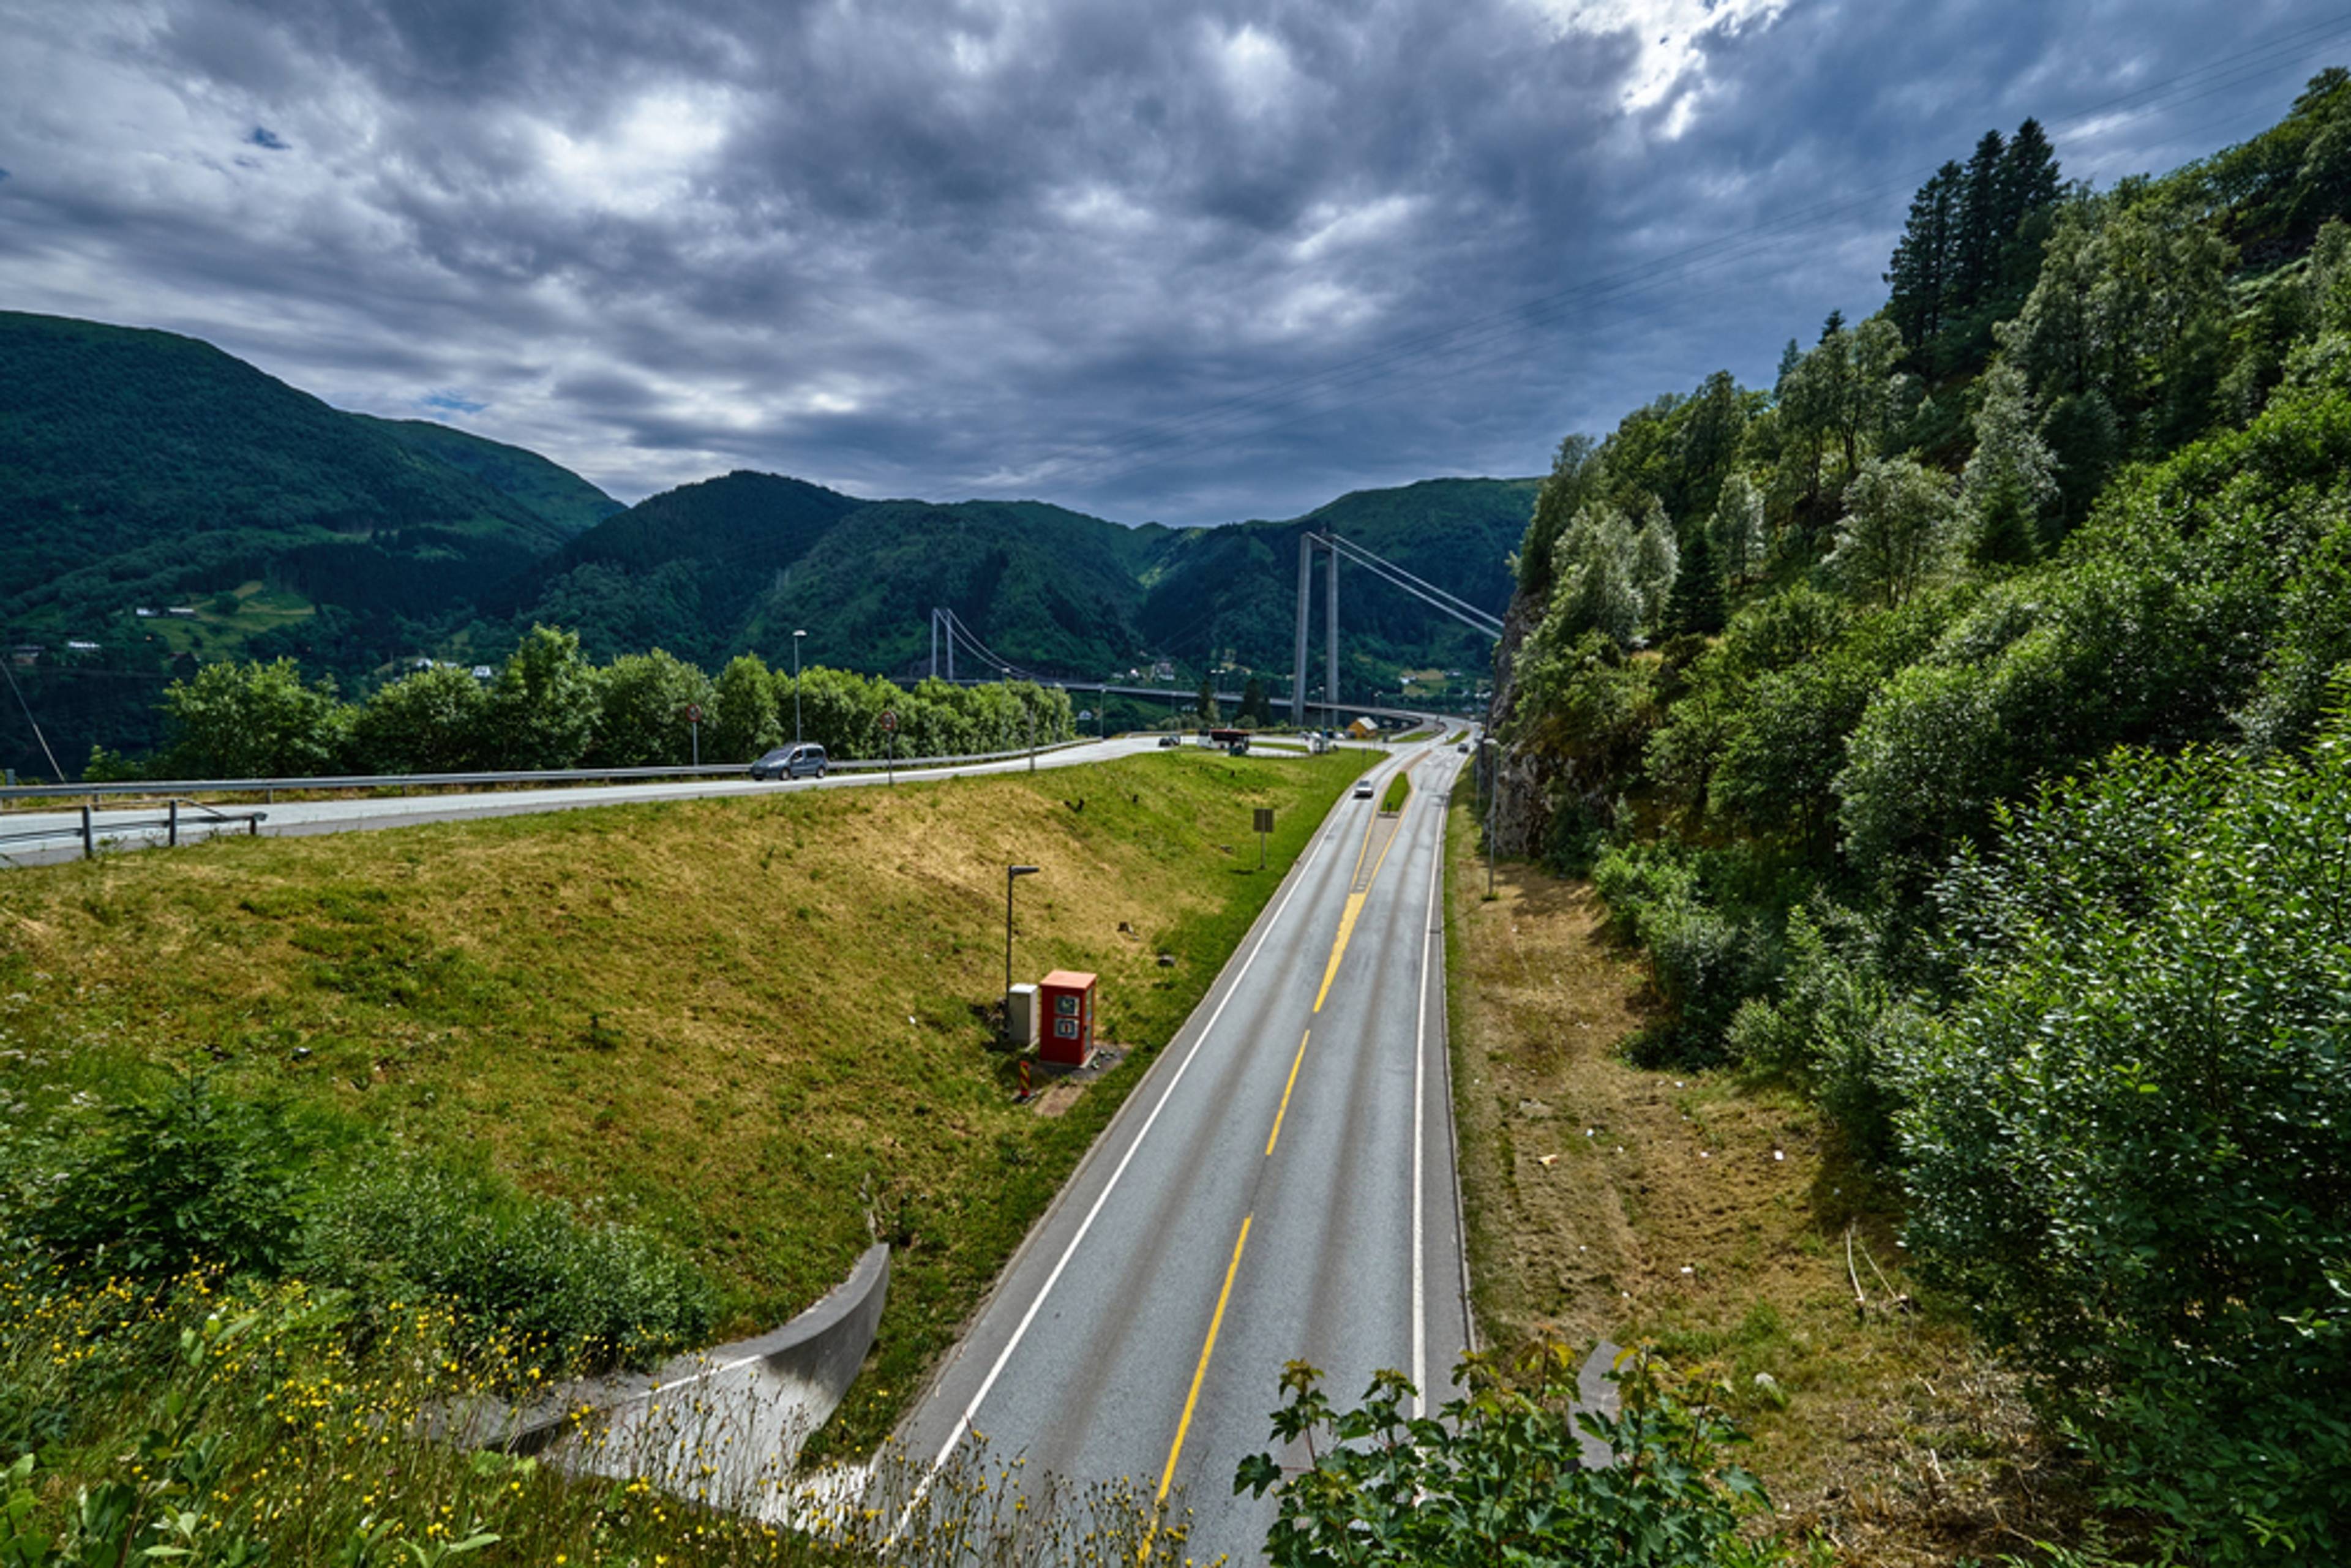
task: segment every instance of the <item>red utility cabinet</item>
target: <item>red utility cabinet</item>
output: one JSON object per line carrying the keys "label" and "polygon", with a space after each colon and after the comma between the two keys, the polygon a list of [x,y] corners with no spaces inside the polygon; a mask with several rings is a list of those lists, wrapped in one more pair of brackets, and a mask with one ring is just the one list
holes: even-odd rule
{"label": "red utility cabinet", "polygon": [[1092,973],[1057,970],[1047,975],[1039,988],[1044,1025],[1040,1044],[1040,1059],[1046,1063],[1072,1067],[1083,1067],[1094,1049],[1094,1013],[1097,976]]}

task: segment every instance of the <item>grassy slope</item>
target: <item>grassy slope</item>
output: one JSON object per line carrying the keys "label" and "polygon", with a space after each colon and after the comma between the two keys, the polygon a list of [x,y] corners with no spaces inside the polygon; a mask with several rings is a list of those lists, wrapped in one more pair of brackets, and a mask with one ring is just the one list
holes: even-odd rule
{"label": "grassy slope", "polygon": [[[1643,1071],[1624,1061],[1614,1048],[1646,1021],[1645,988],[1637,965],[1602,931],[1604,912],[1589,886],[1505,862],[1489,903],[1473,805],[1465,790],[1451,811],[1447,967],[1463,1183],[1476,1304],[1485,1333],[1507,1345],[1545,1333],[1577,1342],[1650,1340],[1677,1361],[1716,1364],[1730,1375],[1757,1445],[1746,1460],[1765,1480],[1786,1521],[1832,1532],[1841,1563],[1906,1566],[2014,1548],[2011,1527],[2046,1537],[2059,1533],[2045,1468],[2020,1403],[1950,1314],[1892,1304],[1910,1286],[1893,1241],[1897,1216],[1865,1175],[1840,1157],[1821,1113],[1791,1092],[1719,1073]],[[1857,1314],[1844,1248],[1849,1226],[1868,1312]],[[1769,1373],[1789,1397],[1784,1410],[1756,1388],[1755,1375]]]}
{"label": "grassy slope", "polygon": [[[0,891],[0,1087],[41,1113],[78,1090],[119,1097],[151,1062],[209,1065],[246,1092],[279,1093],[653,1228],[672,1238],[721,1282],[731,1328],[762,1326],[804,1306],[843,1274],[874,1228],[899,1246],[880,1345],[842,1417],[848,1439],[877,1438],[1142,1070],[1179,1025],[1364,756],[1242,760],[1187,752],[1032,776],[604,810],[316,839],[242,841],[9,874]],[[1020,887],[1018,971],[1071,966],[1101,973],[1103,1037],[1144,1048],[1057,1119],[1016,1107],[981,1014],[1002,986],[1002,866],[1017,860],[1046,868]],[[1268,874],[1243,855],[1251,806],[1278,809]]]}

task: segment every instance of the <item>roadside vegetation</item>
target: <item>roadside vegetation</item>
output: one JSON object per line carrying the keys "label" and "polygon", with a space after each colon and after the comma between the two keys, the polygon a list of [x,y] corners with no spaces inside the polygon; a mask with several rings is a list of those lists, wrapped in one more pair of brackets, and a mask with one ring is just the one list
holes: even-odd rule
{"label": "roadside vegetation", "polygon": [[[1988,136],[1917,193],[1880,313],[1790,346],[1772,389],[1741,389],[1727,374],[1632,413],[1606,440],[1565,442],[1527,533],[1502,678],[1502,842],[1597,889],[1590,918],[1635,956],[1646,1000],[1624,1049],[1630,1064],[1679,1085],[1736,1082],[1741,1117],[1777,1101],[1783,1136],[1814,1139],[1834,1198],[1876,1193],[1855,1224],[1855,1280],[1945,1302],[2019,1381],[2037,1439],[2066,1460],[2126,1555],[2224,1564],[2340,1558],[2351,1479],[2351,1363],[2344,1359],[2351,1079],[2336,1048],[2337,958],[2351,933],[2316,827],[2344,811],[2351,646],[2351,72],[2322,72],[2270,131],[2171,174],[2095,192],[2067,184],[2037,126]],[[1814,1244],[1847,1218],[1813,1190],[1805,1200]],[[1708,1125],[1708,1090],[1677,1087],[1678,1113]]]}
{"label": "roadside vegetation", "polygon": [[1384,813],[1394,814],[1401,811],[1410,793],[1411,784],[1406,773],[1399,770],[1390,780],[1385,789],[1380,809]]}
{"label": "roadside vegetation", "polygon": [[[40,1454],[35,1511],[55,1529],[79,1487],[133,1480],[120,1458],[170,1384],[156,1359],[204,1319],[182,1278],[298,1321],[330,1381],[393,1375],[369,1357],[413,1311],[430,1307],[453,1368],[500,1386],[769,1327],[822,1295],[875,1238],[893,1245],[893,1279],[874,1354],[819,1448],[862,1454],[881,1439],[1028,1227],[1200,995],[1362,759],[1354,755],[1258,760],[1186,752],[1053,773],[576,812],[316,839],[238,841],[13,873],[0,884],[0,1239],[12,1282],[0,1294],[0,1458]],[[1022,974],[1071,967],[1102,975],[1101,1035],[1129,1055],[1049,1117],[1015,1103],[1013,1063],[990,1049],[1004,966],[1003,865],[1019,860],[1045,867],[1019,890],[1015,959]],[[38,1314],[86,1312],[110,1290],[139,1296],[121,1331],[57,1340]],[[228,1450],[262,1441],[243,1396],[209,1404]],[[95,1359],[89,1385],[42,1383],[53,1339]],[[1269,870],[1241,853],[1254,806],[1275,808]],[[369,1511],[340,1494],[321,1520]]]}
{"label": "roadside vegetation", "polygon": [[[331,679],[307,683],[296,660],[208,663],[162,693],[165,747],[141,762],[98,750],[84,773],[89,779],[261,778],[685,765],[690,761],[746,764],[798,735],[841,758],[970,755],[1058,743],[1078,733],[1068,692],[1019,681],[968,687],[928,679],[908,691],[883,678],[811,665],[795,677],[747,653],[732,660],[716,678],[657,648],[597,666],[584,657],[575,632],[537,625],[493,676],[479,680],[467,669],[440,664],[381,685],[361,703],[341,702]],[[700,713],[698,737],[688,715]]]}

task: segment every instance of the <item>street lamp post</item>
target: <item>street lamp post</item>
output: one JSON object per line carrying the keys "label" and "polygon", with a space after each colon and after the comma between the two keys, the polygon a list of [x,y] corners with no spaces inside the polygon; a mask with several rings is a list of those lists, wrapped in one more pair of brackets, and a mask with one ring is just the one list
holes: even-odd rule
{"label": "street lamp post", "polygon": [[800,641],[808,634],[804,630],[795,630],[793,633],[795,716],[795,746],[801,744],[803,739],[800,686]]}
{"label": "street lamp post", "polygon": [[1008,1042],[1011,1036],[1012,1020],[1010,998],[1013,982],[1013,894],[1017,878],[1038,873],[1041,868],[1026,864],[1008,865],[1007,878],[1006,949],[1004,994],[1004,1033]]}

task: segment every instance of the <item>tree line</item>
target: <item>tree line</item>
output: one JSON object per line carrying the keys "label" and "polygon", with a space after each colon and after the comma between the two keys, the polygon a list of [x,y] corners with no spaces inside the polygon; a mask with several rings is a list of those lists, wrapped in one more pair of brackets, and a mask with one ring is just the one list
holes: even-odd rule
{"label": "tree line", "polygon": [[[330,677],[308,682],[292,658],[208,664],[162,694],[167,745],[141,765],[96,748],[85,778],[253,778],[679,766],[698,753],[705,763],[746,763],[799,736],[844,760],[882,757],[892,743],[883,716],[895,716],[894,753],[902,757],[967,755],[1074,738],[1072,707],[1067,692],[1019,681],[968,687],[929,679],[905,689],[886,679],[815,665],[795,676],[746,653],[712,675],[658,649],[595,665],[582,655],[576,633],[538,624],[486,683],[448,664],[422,669],[380,686],[360,703],[341,701]],[[700,713],[698,738],[688,716]]]}
{"label": "tree line", "polygon": [[1531,514],[1499,676],[1506,844],[1592,875],[1620,928],[1645,950],[1664,1019],[1633,1047],[1644,1061],[1732,1065],[1807,1088],[1855,1152],[1899,1180],[1914,1257],[1993,1343],[2021,1350],[2047,1424],[2089,1459],[2101,1500],[2175,1557],[2220,1563],[2338,1558],[2350,1486],[2351,1072],[2339,1050],[2351,904],[2337,894],[2351,714],[2351,74],[2328,70],[2269,132],[2171,174],[2095,191],[2066,183],[2036,125],[1986,138],[1918,192],[1877,314],[1791,345],[1771,388],[1745,389],[1726,372],[1562,446]]}

